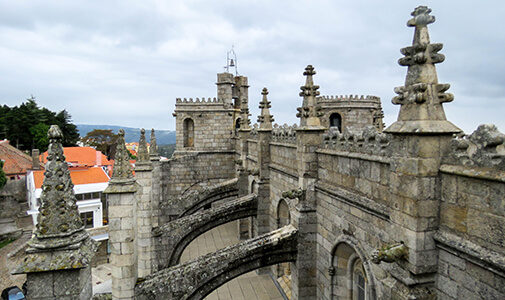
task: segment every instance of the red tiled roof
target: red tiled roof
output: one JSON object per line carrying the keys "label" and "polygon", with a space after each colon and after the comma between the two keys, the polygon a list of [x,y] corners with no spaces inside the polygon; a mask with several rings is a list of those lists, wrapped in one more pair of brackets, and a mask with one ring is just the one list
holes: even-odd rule
{"label": "red tiled roof", "polygon": [[[98,166],[113,165],[112,161],[107,160],[107,157],[100,152],[93,148],[89,147],[64,147],[64,153],[67,163],[78,166],[87,166],[89,167],[97,165]],[[48,155],[47,151],[42,154],[44,164],[47,161],[47,155]]]}
{"label": "red tiled roof", "polygon": [[32,169],[32,161],[31,157],[20,150],[10,145],[8,140],[2,140],[0,143],[0,159],[5,161],[3,169],[7,176],[17,174],[26,174],[27,169]]}
{"label": "red tiled roof", "polygon": [[[88,184],[97,183],[101,183],[108,182],[109,178],[106,174],[101,167],[93,167],[89,168],[75,168],[69,169],[71,178],[74,185]],[[33,172],[35,185],[36,188],[41,188],[43,182],[44,176],[44,170],[38,170]]]}

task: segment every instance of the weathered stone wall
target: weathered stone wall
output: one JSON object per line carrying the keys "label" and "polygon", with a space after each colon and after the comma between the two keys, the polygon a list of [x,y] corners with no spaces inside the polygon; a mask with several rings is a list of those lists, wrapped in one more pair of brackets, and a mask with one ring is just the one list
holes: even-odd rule
{"label": "weathered stone wall", "polygon": [[[348,244],[360,257],[365,266],[372,269],[373,274],[385,274],[379,266],[371,264],[369,255],[375,248],[379,248],[382,244],[390,242],[393,238],[390,233],[392,226],[389,219],[389,184],[390,166],[387,158],[365,154],[356,154],[328,149],[318,151],[318,181],[316,185],[318,231],[317,236],[317,284],[318,292],[317,299],[331,299],[332,282],[336,286],[339,280],[348,280],[343,273],[340,278],[330,276],[329,269],[337,267],[334,260],[336,246],[340,243]],[[383,291],[383,295],[389,295],[385,287],[378,287]],[[337,287],[333,293],[337,295]],[[371,281],[375,280],[372,275]]]}
{"label": "weathered stone wall", "polygon": [[193,190],[197,191],[201,189],[234,177],[235,175],[235,151],[210,151],[208,152],[199,152],[184,156],[173,158],[166,162],[162,162],[161,171],[162,192],[160,208],[161,213],[160,218],[160,224],[168,221],[170,216],[176,215],[179,213],[167,204],[173,201],[173,200],[188,193]]}
{"label": "weathered stone wall", "polygon": [[467,137],[453,139],[451,148],[440,169],[441,174],[440,231],[435,237],[439,251],[437,282],[437,289],[443,299],[505,299],[505,174],[503,150],[504,136],[493,126],[481,125],[473,134]]}

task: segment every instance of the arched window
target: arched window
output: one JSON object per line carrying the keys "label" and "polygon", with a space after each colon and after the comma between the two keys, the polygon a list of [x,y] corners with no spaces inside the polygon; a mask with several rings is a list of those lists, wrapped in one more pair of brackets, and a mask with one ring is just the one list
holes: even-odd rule
{"label": "arched window", "polygon": [[192,119],[188,118],[184,120],[183,127],[184,147],[194,147],[194,122]]}
{"label": "arched window", "polygon": [[342,118],[340,114],[338,113],[332,113],[330,116],[330,127],[337,128],[338,128],[339,132],[342,132]]}
{"label": "arched window", "polygon": [[340,299],[365,300],[370,299],[370,294],[366,272],[360,257],[354,249],[348,243],[340,243],[335,247],[332,257],[332,261],[330,269],[331,282],[330,299]]}

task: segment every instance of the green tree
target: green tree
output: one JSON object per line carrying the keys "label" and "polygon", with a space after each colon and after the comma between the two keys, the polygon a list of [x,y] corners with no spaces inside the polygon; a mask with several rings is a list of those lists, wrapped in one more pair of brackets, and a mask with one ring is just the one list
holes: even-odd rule
{"label": "green tree", "polygon": [[111,130],[98,129],[94,129],[86,134],[81,140],[84,144],[95,148],[100,151],[110,159],[113,159],[114,153],[116,148],[118,136]]}
{"label": "green tree", "polygon": [[2,160],[0,160],[0,190],[4,187],[7,181],[7,179],[4,170],[3,171],[4,161]]}
{"label": "green tree", "polygon": [[30,128],[30,133],[32,134],[34,142],[34,148],[38,149],[42,152],[46,151],[48,147],[49,141],[47,134],[50,127],[49,125],[42,123],[38,123],[38,124]]}
{"label": "green tree", "polygon": [[42,124],[49,126],[55,124],[59,126],[64,135],[63,146],[75,146],[79,138],[77,127],[72,123],[70,114],[65,110],[56,113],[44,108],[39,107],[36,102],[33,96],[19,106],[9,107],[5,105],[0,107],[0,138],[4,139],[6,138],[10,140],[12,145],[22,150],[29,150],[37,147],[41,150],[46,149],[47,145],[47,136],[41,134]]}

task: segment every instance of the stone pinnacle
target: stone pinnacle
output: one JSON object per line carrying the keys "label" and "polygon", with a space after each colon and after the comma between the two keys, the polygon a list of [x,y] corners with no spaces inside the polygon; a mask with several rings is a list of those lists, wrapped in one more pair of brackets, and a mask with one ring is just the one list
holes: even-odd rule
{"label": "stone pinnacle", "polygon": [[305,69],[304,75],[307,76],[305,85],[300,87],[301,91],[299,95],[303,98],[302,107],[297,108],[298,112],[296,116],[300,118],[300,127],[321,127],[319,116],[319,108],[316,101],[316,97],[320,94],[318,90],[319,86],[314,84],[313,77],[316,73],[312,65],[308,65]]}
{"label": "stone pinnacle", "polygon": [[116,149],[114,166],[113,169],[113,173],[111,178],[110,183],[133,183],[134,181],[131,164],[130,165],[128,151],[125,145],[124,135],[125,133],[123,129],[120,129],[118,133],[117,145]]}
{"label": "stone pinnacle", "polygon": [[158,155],[157,141],[156,139],[155,132],[154,128],[152,128],[150,138],[150,144],[149,153],[150,157],[157,157]]}
{"label": "stone pinnacle", "polygon": [[137,161],[142,163],[143,162],[150,162],[149,155],[147,148],[147,145],[145,137],[145,130],[143,127],[141,130],[141,133],[139,141],[139,145],[137,155]]}
{"label": "stone pinnacle", "polygon": [[30,247],[37,249],[59,248],[77,244],[88,237],[79,214],[73,189],[73,185],[63,151],[62,142],[63,135],[60,129],[57,125],[51,125],[48,133],[49,143],[47,161],[45,168],[44,179],[40,198],[41,204],[39,208],[38,221],[33,238],[28,243]]}
{"label": "stone pinnacle", "polygon": [[260,129],[272,129],[272,123],[274,120],[273,116],[270,113],[269,108],[271,108],[271,103],[267,98],[268,93],[269,93],[266,87],[262,89],[262,96],[263,94],[262,100],[259,105],[260,110],[261,108],[261,112],[258,117],[258,121],[260,124]]}
{"label": "stone pinnacle", "polygon": [[419,6],[410,14],[414,17],[407,22],[407,26],[415,28],[412,46],[401,49],[401,53],[405,56],[397,61],[400,65],[408,67],[404,86],[397,87],[393,90],[399,95],[392,99],[393,104],[401,105],[398,120],[384,131],[389,132],[425,134],[448,134],[457,133],[462,131],[447,120],[445,114],[442,103],[451,102],[454,98],[452,94],[446,92],[449,88],[450,84],[439,84],[435,64],[443,62],[445,58],[444,55],[437,53],[442,49],[443,45],[439,43],[431,44],[427,25],[435,22],[435,17],[429,15],[432,10],[425,6]]}

